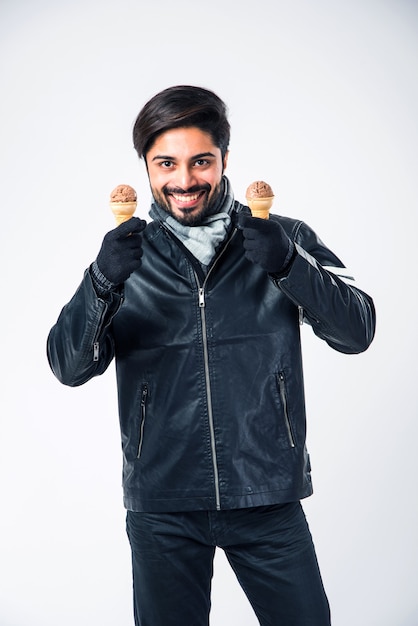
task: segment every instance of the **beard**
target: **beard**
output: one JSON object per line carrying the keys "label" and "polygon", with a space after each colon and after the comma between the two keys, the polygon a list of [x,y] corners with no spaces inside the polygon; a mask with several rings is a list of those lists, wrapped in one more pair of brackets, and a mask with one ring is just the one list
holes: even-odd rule
{"label": "beard", "polygon": [[[223,188],[221,180],[213,189],[209,183],[201,185],[195,185],[186,190],[179,188],[162,187],[161,192],[151,188],[152,194],[155,201],[159,207],[168,213],[181,224],[185,226],[196,226],[201,225],[205,218],[218,212]],[[205,198],[203,203],[198,212],[191,208],[189,213],[185,208],[180,216],[172,208],[170,202],[170,195],[174,194],[178,195],[185,194],[201,193],[199,192],[205,192]]]}

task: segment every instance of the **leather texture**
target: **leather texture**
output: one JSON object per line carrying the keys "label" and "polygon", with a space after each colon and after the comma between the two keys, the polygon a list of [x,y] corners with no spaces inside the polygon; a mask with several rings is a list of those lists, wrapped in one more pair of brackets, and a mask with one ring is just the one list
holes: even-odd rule
{"label": "leather texture", "polygon": [[230,235],[205,276],[198,263],[163,225],[152,221],[142,233],[142,266],[131,274],[121,291],[113,291],[107,299],[97,297],[88,269],[76,294],[64,308],[48,339],[48,358],[53,371],[62,383],[75,387],[104,372],[115,357],[116,362],[123,461],[124,504],[128,510],[153,512],[242,508],[295,501],[312,494],[309,456],[305,446],[306,425],[299,324],[301,317],[311,325],[315,334],[341,353],[359,353],[368,348],[374,336],[375,313],[372,299],[359,289],[348,285],[323,266],[343,267],[342,263],[322,242],[310,227],[298,220],[272,215],[291,239],[297,251],[286,277],[274,277],[245,257],[243,234],[237,226],[237,214],[244,208],[236,202]]}

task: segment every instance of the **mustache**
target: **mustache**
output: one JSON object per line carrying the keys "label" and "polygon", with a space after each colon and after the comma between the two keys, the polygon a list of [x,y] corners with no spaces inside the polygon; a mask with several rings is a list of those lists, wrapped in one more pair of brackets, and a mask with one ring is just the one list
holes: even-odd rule
{"label": "mustache", "polygon": [[204,191],[210,192],[212,186],[208,183],[198,185],[193,185],[187,189],[183,189],[178,187],[170,187],[166,186],[162,188],[165,195],[176,194],[176,195],[185,194],[189,194],[198,193]]}

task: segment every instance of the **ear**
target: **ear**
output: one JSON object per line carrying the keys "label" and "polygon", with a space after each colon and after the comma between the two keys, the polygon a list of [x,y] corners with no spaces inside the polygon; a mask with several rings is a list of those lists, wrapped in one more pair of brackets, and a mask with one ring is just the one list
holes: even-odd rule
{"label": "ear", "polygon": [[229,153],[229,151],[227,151],[224,157],[223,162],[223,170],[224,172],[227,166],[227,164]]}

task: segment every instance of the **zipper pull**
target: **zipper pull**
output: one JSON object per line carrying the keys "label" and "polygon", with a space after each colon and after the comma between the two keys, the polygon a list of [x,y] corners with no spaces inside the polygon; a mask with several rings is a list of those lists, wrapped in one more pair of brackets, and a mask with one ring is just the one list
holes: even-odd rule
{"label": "zipper pull", "polygon": [[205,306],[205,295],[204,288],[202,287],[200,288],[199,289],[199,306],[200,308],[204,308]]}
{"label": "zipper pull", "polygon": [[93,347],[93,361],[95,362],[99,361],[99,342],[94,342]]}
{"label": "zipper pull", "polygon": [[299,325],[302,326],[304,322],[304,312],[303,307],[299,306],[298,308],[299,318]]}
{"label": "zipper pull", "polygon": [[147,384],[144,384],[142,390],[141,403],[141,407],[145,407],[148,393],[148,388]]}

